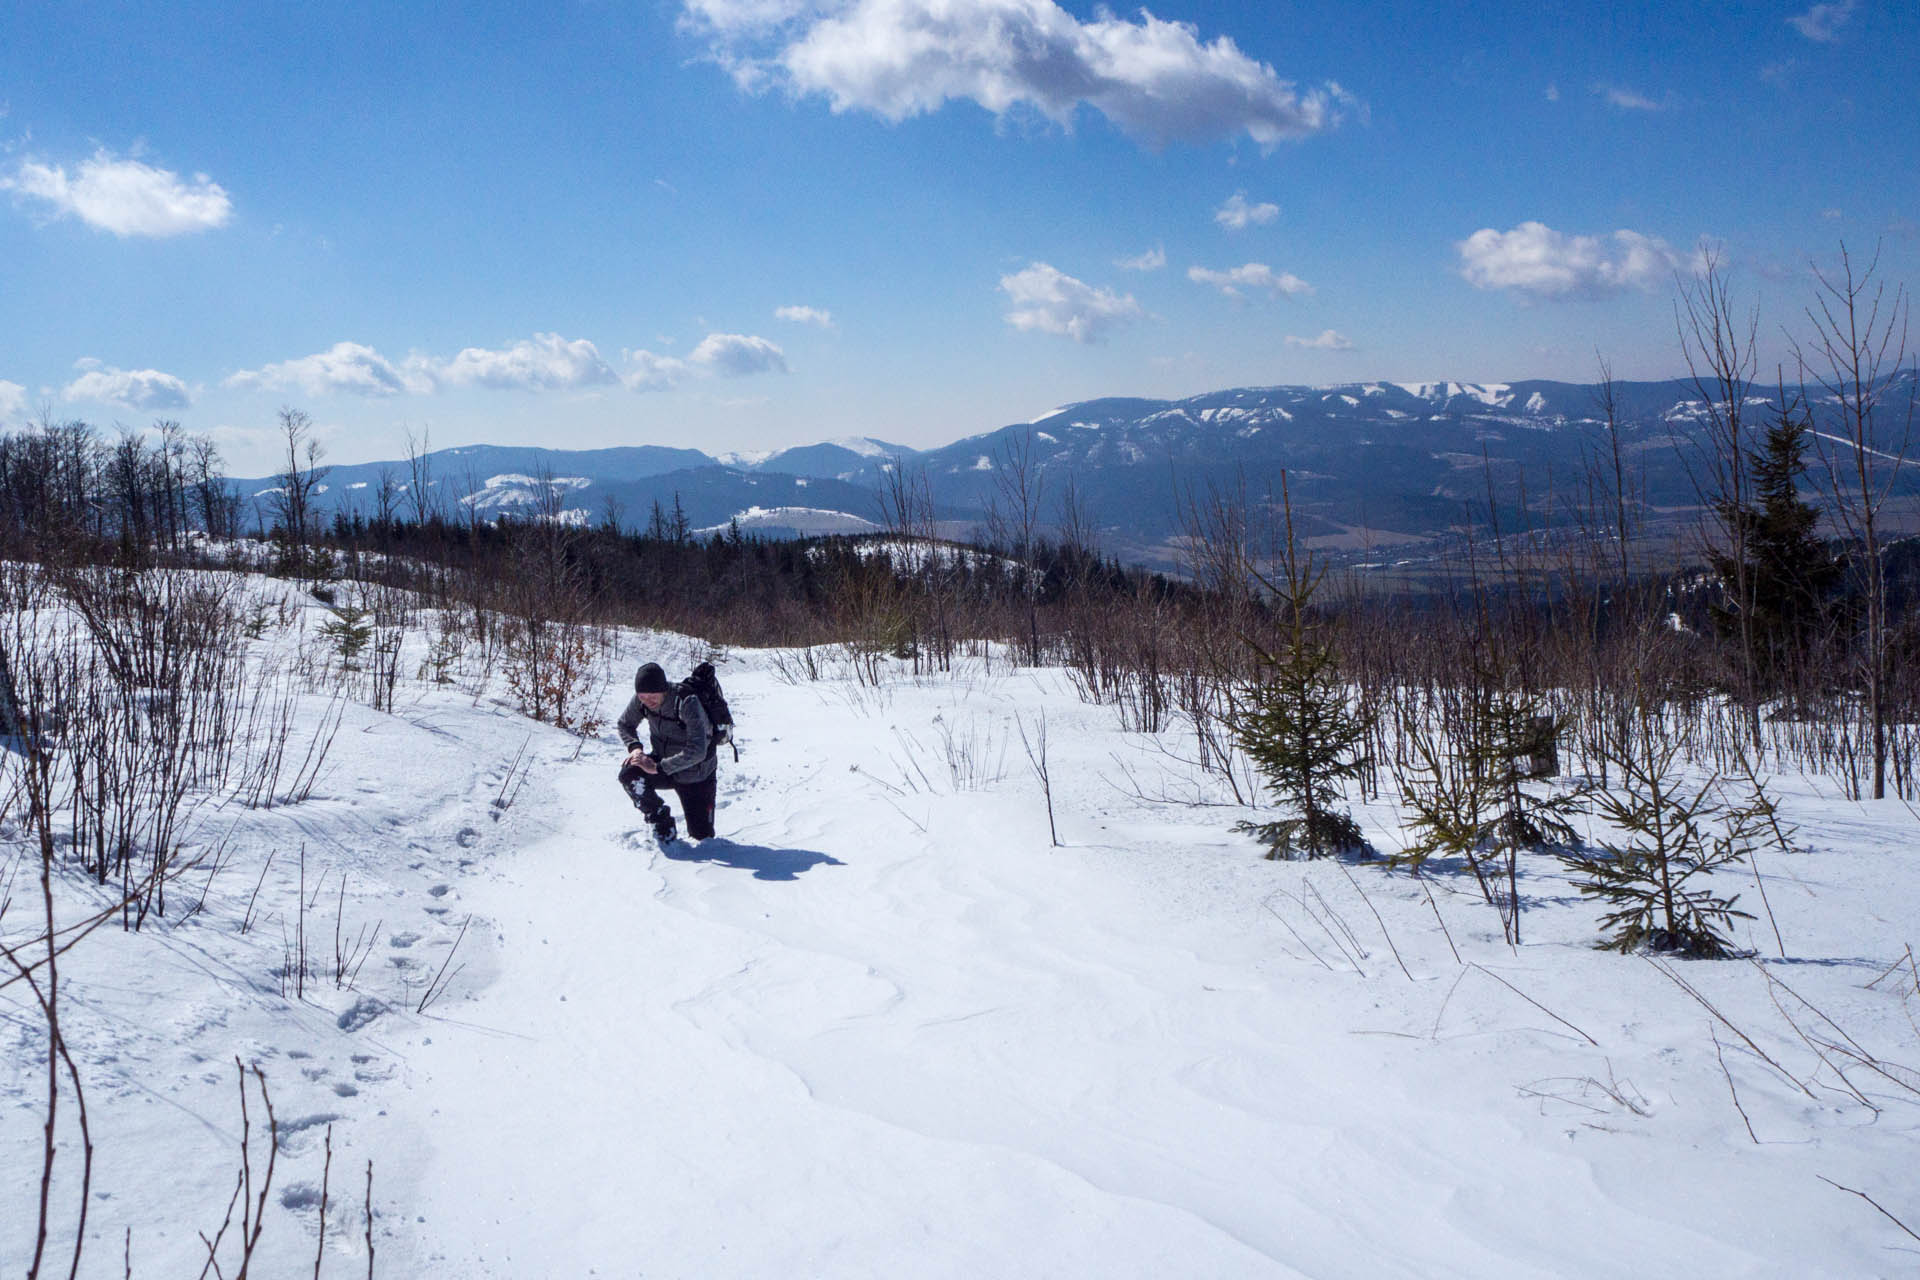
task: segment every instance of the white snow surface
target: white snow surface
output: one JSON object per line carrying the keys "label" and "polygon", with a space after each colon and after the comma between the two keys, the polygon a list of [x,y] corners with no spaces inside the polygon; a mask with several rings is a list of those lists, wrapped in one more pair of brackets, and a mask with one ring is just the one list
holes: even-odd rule
{"label": "white snow surface", "polygon": [[[870,520],[841,511],[797,506],[763,507],[755,505],[737,512],[731,522],[695,529],[696,533],[703,536],[727,532],[733,522],[737,522],[742,530],[748,532],[767,528],[796,529],[818,534],[841,533],[860,533],[877,531],[881,526]],[[803,488],[805,483],[802,479],[796,482]]]}
{"label": "white snow surface", "polygon": [[[547,496],[536,492],[544,485],[542,479],[519,473],[502,473],[488,478],[482,487],[462,498],[462,502],[480,511],[504,512],[535,504]],[[592,487],[591,478],[576,476],[553,476],[544,480],[548,494],[578,491]],[[578,523],[563,513],[563,518],[572,523]]]}
{"label": "white snow surface", "polygon": [[827,442],[865,457],[874,458],[890,457],[894,451],[881,442],[869,437],[859,436],[837,437]]}
{"label": "white snow surface", "polygon": [[1470,398],[1492,407],[1503,407],[1512,400],[1510,384],[1473,384],[1445,381],[1433,383],[1394,383],[1401,389],[1418,398],[1443,402],[1459,396]]}
{"label": "white snow surface", "polygon": [[[1849,1071],[1880,1113],[1856,1103],[1772,1007],[1760,966],[1739,962],[1678,964],[1677,971],[1808,1091],[1788,1081],[1649,962],[1591,950],[1596,912],[1541,862],[1528,868],[1527,943],[1510,949],[1467,878],[1443,873],[1422,884],[1371,866],[1270,863],[1231,824],[1248,815],[1145,735],[1121,732],[1111,709],[1081,704],[1062,673],[968,659],[955,674],[917,678],[895,663],[877,691],[825,659],[825,679],[790,683],[782,654],[733,651],[719,667],[742,730],[741,760],[722,751],[718,839],[657,849],[612,780],[620,750],[606,730],[586,741],[517,716],[500,696],[405,681],[394,715],[348,704],[319,789],[303,803],[214,814],[229,851],[197,914],[92,934],[62,960],[68,1036],[85,1074],[97,1151],[86,1275],[117,1275],[127,1228],[137,1276],[197,1273],[237,1169],[236,1055],[266,1071],[283,1137],[257,1275],[310,1272],[324,1129],[334,1126],[326,1275],[360,1273],[364,1167],[373,1161],[378,1275],[415,1277],[1639,1277],[1651,1274],[1828,1277],[1910,1274],[1916,1246],[1839,1182],[1918,1222],[1915,1096],[1889,1081]],[[1805,851],[1764,863],[1787,957],[1778,959],[1765,918],[1742,929],[1772,971],[1881,1057],[1913,1065],[1918,1043],[1895,978],[1867,988],[1914,937],[1920,867],[1908,808],[1841,801],[1828,780],[1781,777],[1777,784]],[[43,1070],[18,987],[1,991],[0,1271],[24,1273],[38,1177]],[[344,934],[372,929],[374,951],[351,990],[317,979],[297,1001],[272,976],[298,919],[300,846],[316,948],[331,950],[337,888]],[[660,658],[677,676],[705,649],[679,637],[624,634],[611,660],[603,707],[617,712],[632,663]],[[1014,725],[1047,716],[1059,847]],[[446,994],[421,1014],[413,1005],[469,918]],[[1391,800],[1355,809],[1382,848],[1398,847]],[[306,696],[296,752],[328,702]],[[198,898],[204,871],[177,886],[177,904]],[[71,1232],[71,1182],[55,1225]]]}

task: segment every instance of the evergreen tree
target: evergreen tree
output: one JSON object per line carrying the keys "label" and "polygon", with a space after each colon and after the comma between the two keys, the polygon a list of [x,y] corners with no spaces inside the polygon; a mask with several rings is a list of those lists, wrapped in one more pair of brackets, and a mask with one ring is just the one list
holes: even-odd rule
{"label": "evergreen tree", "polygon": [[1787,410],[1767,432],[1762,450],[1751,458],[1761,506],[1752,544],[1756,567],[1755,590],[1756,619],[1770,642],[1762,656],[1776,667],[1803,655],[1813,642],[1821,624],[1823,608],[1839,578],[1839,567],[1829,548],[1814,532],[1819,520],[1818,508],[1801,498],[1797,483],[1806,473],[1805,451],[1811,420]]}
{"label": "evergreen tree", "polygon": [[1661,712],[1642,713],[1624,733],[1595,744],[1617,771],[1618,784],[1594,790],[1594,812],[1619,835],[1598,842],[1599,850],[1560,854],[1580,892],[1614,908],[1599,921],[1604,934],[1598,948],[1629,953],[1642,949],[1699,958],[1721,958],[1740,954],[1728,934],[1734,920],[1753,918],[1735,907],[1737,896],[1721,896],[1703,883],[1713,871],[1742,864],[1767,830],[1768,811],[1764,797],[1736,805],[1726,796],[1718,774],[1701,781],[1686,767],[1684,738]]}
{"label": "evergreen tree", "polygon": [[374,628],[369,611],[351,604],[344,604],[328,609],[332,616],[319,626],[319,634],[335,647],[340,655],[344,670],[358,670],[358,660],[362,652],[373,637]]}
{"label": "evergreen tree", "polygon": [[[1815,640],[1823,620],[1823,608],[1838,579],[1839,567],[1828,547],[1814,534],[1820,512],[1800,496],[1799,482],[1806,474],[1805,450],[1811,426],[1800,402],[1783,399],[1773,423],[1767,429],[1760,449],[1745,458],[1757,501],[1737,507],[1721,503],[1720,515],[1729,528],[1743,529],[1748,557],[1746,566],[1754,666],[1768,684],[1778,687],[1800,663]],[[1738,636],[1741,601],[1728,599],[1709,610],[1717,630],[1724,636]],[[1711,566],[1724,584],[1738,580],[1737,566],[1726,552],[1710,554]]]}
{"label": "evergreen tree", "polygon": [[1362,747],[1368,726],[1351,704],[1332,649],[1320,639],[1307,611],[1325,570],[1297,553],[1289,501],[1286,506],[1286,536],[1278,581],[1254,570],[1253,577],[1272,594],[1284,614],[1281,642],[1271,652],[1250,638],[1264,675],[1242,694],[1232,727],[1236,739],[1281,801],[1294,809],[1296,815],[1267,823],[1241,822],[1238,827],[1268,844],[1270,858],[1323,857],[1368,847],[1355,819],[1340,809],[1343,783],[1363,773]]}
{"label": "evergreen tree", "polygon": [[1536,769],[1545,755],[1550,760],[1561,725],[1541,712],[1537,699],[1516,690],[1509,675],[1477,667],[1472,680],[1443,696],[1439,726],[1416,725],[1407,741],[1414,761],[1401,773],[1410,842],[1396,860],[1417,870],[1434,855],[1461,857],[1473,872],[1486,900],[1497,909],[1508,941],[1518,944],[1521,931],[1518,867],[1520,851],[1576,844],[1578,837],[1566,818],[1584,801],[1584,787],[1556,791]]}

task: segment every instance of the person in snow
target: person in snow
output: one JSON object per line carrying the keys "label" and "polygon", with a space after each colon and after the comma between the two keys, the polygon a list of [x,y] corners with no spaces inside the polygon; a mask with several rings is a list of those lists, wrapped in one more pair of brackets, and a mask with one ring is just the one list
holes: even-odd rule
{"label": "person in snow", "polygon": [[[618,780],[663,843],[676,837],[674,813],[657,791],[664,789],[678,792],[690,836],[699,840],[713,837],[717,783],[717,757],[712,723],[697,694],[683,686],[670,686],[660,665],[649,662],[637,669],[634,696],[618,721],[618,730],[627,752]],[[642,749],[638,737],[638,726],[645,717],[652,750]]]}

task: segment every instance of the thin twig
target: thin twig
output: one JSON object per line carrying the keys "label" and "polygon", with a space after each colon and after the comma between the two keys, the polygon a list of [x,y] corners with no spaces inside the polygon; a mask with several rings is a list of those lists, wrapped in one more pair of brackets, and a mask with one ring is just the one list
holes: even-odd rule
{"label": "thin twig", "polygon": [[[469,914],[433,981],[429,983],[416,1007],[416,1013],[423,1013],[430,1003],[445,991],[442,980],[470,925],[473,916]],[[460,970],[455,970],[456,977]]]}
{"label": "thin twig", "polygon": [[324,1253],[327,1209],[328,1204],[331,1158],[331,1137],[332,1123],[327,1126],[325,1137],[325,1159],[323,1165],[323,1180],[318,1211],[318,1232],[314,1270],[314,1280],[319,1280]]}
{"label": "thin twig", "polygon": [[204,1280],[210,1270],[216,1275],[220,1274],[217,1259],[217,1250],[231,1224],[233,1210],[241,1195],[244,1179],[244,1172],[236,1170],[236,1184],[220,1228],[213,1239],[209,1241],[203,1231],[198,1233],[201,1240],[207,1246],[208,1258],[198,1279]]}
{"label": "thin twig", "polygon": [[1856,1101],[1876,1113],[1880,1111],[1846,1075],[1844,1071],[1830,1059],[1820,1043],[1812,1038],[1785,1009],[1770,985],[1767,990],[1771,1004],[1814,1055],[1841,1080],[1847,1091]]}
{"label": "thin twig", "polygon": [[1752,1051],[1797,1087],[1809,1098],[1818,1101],[1811,1089],[1769,1055],[1694,988],[1670,969],[1648,957],[1648,963],[1664,974],[1744,1042]]}
{"label": "thin twig", "polygon": [[365,1219],[365,1241],[367,1252],[367,1280],[373,1280],[375,1248],[372,1228],[373,1224],[372,1188],[373,1184],[373,1163],[370,1158],[367,1165],[364,1213]]}
{"label": "thin twig", "polygon": [[1898,971],[1907,963],[1910,953],[1909,946],[1909,954],[1898,957],[1888,966],[1872,981],[1864,985],[1863,989],[1872,990],[1887,977]]}
{"label": "thin twig", "polygon": [[250,896],[244,915],[240,933],[245,934],[250,927],[254,905],[264,881],[265,876],[270,868],[278,850],[272,850],[269,854],[253,892]]}
{"label": "thin twig", "polygon": [[1843,1191],[1859,1196],[1911,1237],[1920,1241],[1920,1234],[1917,1234],[1903,1222],[1863,1191],[1841,1185],[1821,1175],[1816,1175],[1822,1181]]}
{"label": "thin twig", "polygon": [[[1312,881],[1303,875],[1302,882],[1306,891],[1312,894],[1326,916],[1338,925],[1355,952],[1361,957],[1370,958],[1370,954],[1358,940],[1356,936],[1340,914],[1333,909]],[[1329,928],[1329,935],[1334,936]]]}
{"label": "thin twig", "polygon": [[1486,974],[1514,993],[1558,1022],[1577,1033],[1591,1045],[1599,1047],[1598,1042],[1582,1030],[1521,991],[1512,984],[1476,962],[1469,966]]}
{"label": "thin twig", "polygon": [[1716,1050],[1716,1055],[1729,1088],[1733,1103],[1743,1120],[1751,1140],[1758,1146],[1759,1141],[1755,1133],[1749,1117],[1739,1099],[1722,1051],[1722,1047],[1717,1038],[1717,1034],[1710,1023],[1708,1028]]}
{"label": "thin twig", "polygon": [[1437,904],[1425,879],[1421,877],[1420,881],[1428,902],[1449,944],[1450,949],[1457,963],[1464,964],[1451,936],[1450,932],[1437,908]]}
{"label": "thin twig", "polygon": [[1262,906],[1279,921],[1322,967],[1331,972],[1336,972],[1333,968],[1278,911],[1273,908],[1269,900],[1262,902]]}
{"label": "thin twig", "polygon": [[1762,968],[1762,972],[1771,983],[1786,991],[1830,1027],[1846,1042],[1845,1046],[1830,1045],[1891,1082],[1910,1092],[1920,1093],[1913,1083],[1890,1073],[1886,1068],[1889,1064],[1884,1063],[1862,1046],[1830,1017],[1787,984]]}
{"label": "thin twig", "polygon": [[1410,981],[1414,980],[1398,951],[1384,922],[1371,900],[1343,863],[1339,865],[1342,872],[1360,895],[1380,926],[1396,961]]}
{"label": "thin twig", "polygon": [[1445,1013],[1456,990],[1467,975],[1469,970],[1463,967],[1456,977],[1455,981],[1449,989],[1438,1010],[1429,1036],[1430,1040],[1437,1039],[1438,1030]]}

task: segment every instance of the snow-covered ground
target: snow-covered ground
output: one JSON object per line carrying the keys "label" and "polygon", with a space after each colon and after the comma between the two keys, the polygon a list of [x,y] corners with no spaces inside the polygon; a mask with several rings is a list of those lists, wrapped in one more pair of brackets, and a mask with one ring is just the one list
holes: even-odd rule
{"label": "snow-covered ground", "polygon": [[[656,849],[612,782],[618,747],[530,723],[493,698],[408,680],[392,715],[349,706],[315,795],[300,804],[211,815],[230,851],[218,874],[189,876],[174,897],[205,909],[130,933],[104,928],[68,954],[62,976],[68,1035],[85,1072],[96,1153],[86,1275],[120,1275],[127,1230],[135,1276],[196,1274],[233,1189],[240,1141],[235,1056],[265,1072],[283,1137],[257,1275],[312,1274],[326,1126],[333,1128],[325,1275],[363,1275],[365,1168],[372,1161],[377,1275],[415,1277],[1008,1277],[1879,1276],[1920,1269],[1920,1245],[1857,1194],[1920,1229],[1920,1075],[1866,1070],[1822,1042],[1847,1042],[1874,1060],[1920,1066],[1914,975],[1881,976],[1920,934],[1920,823],[1901,802],[1846,803],[1821,779],[1778,779],[1804,851],[1762,861],[1784,960],[1747,875],[1734,885],[1762,919],[1742,927],[1762,961],[1673,964],[1725,1022],[1651,962],[1591,950],[1596,914],[1543,858],[1528,868],[1527,943],[1511,949],[1468,878],[1389,875],[1376,866],[1266,862],[1213,789],[1106,709],[1081,704],[1061,674],[969,659],[960,673],[874,689],[838,678],[796,683],[778,654],[732,651],[719,666],[742,729],[740,761],[723,752],[719,839]],[[0,989],[6,1051],[0,1070],[0,1272],[24,1272],[37,1196],[44,1078],[30,1005]],[[683,674],[700,646],[658,635],[622,637],[605,701],[611,718],[632,664],[654,657]],[[320,973],[296,1000],[279,975],[301,904]],[[1045,716],[1060,847],[1019,733]],[[374,945],[350,987],[331,976],[336,923]],[[1389,802],[1357,810],[1383,848],[1396,844],[1396,810]],[[56,1186],[56,1241],[71,1233],[73,1177]],[[415,1011],[437,973],[446,990]]]}

